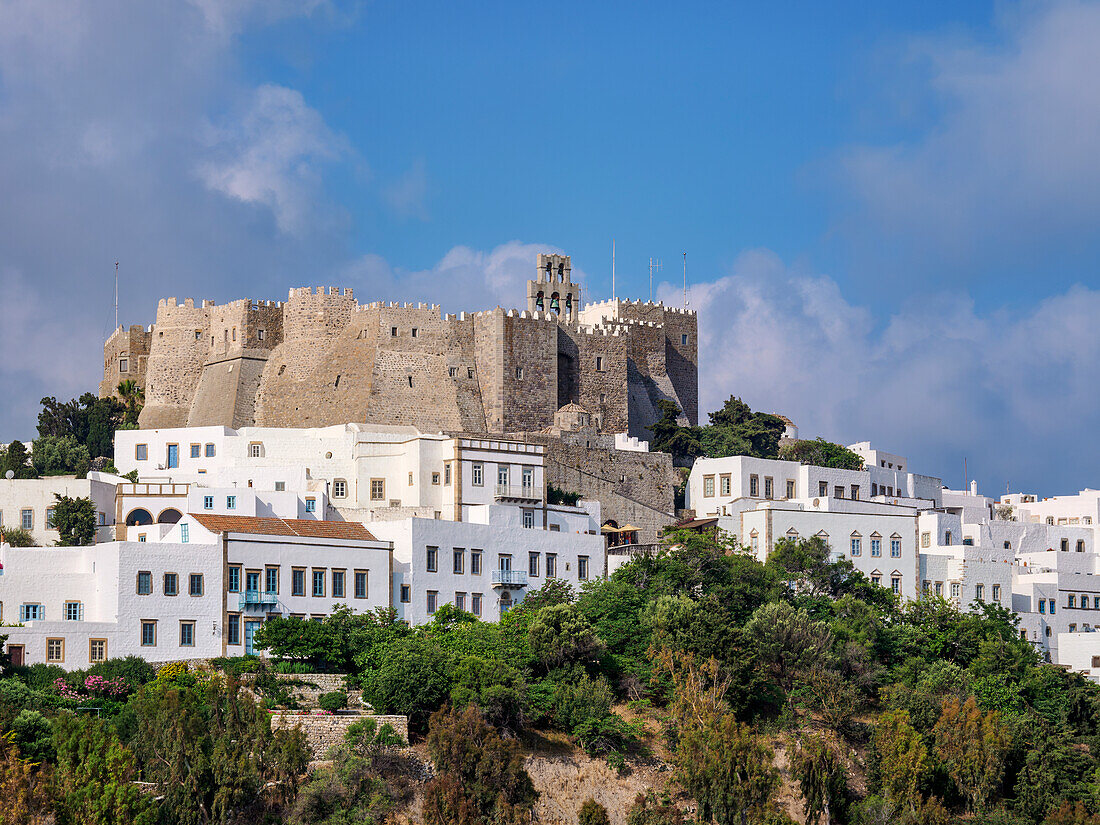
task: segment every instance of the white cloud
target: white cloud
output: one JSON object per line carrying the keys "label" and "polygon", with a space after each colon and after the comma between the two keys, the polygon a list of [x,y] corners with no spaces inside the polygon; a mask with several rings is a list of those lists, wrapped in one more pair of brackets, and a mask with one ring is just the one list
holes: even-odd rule
{"label": "white cloud", "polygon": [[321,10],[332,10],[330,2],[326,0],[189,0],[199,11],[209,29],[220,36],[230,36],[235,34],[249,22],[255,20],[266,23],[273,22],[281,19],[312,15]]}
{"label": "white cloud", "polygon": [[[907,304],[890,317],[878,317],[845,296],[832,278],[787,265],[766,249],[742,253],[725,278],[691,287],[691,303],[700,312],[701,410],[715,410],[729,394],[739,395],[755,408],[784,413],[798,423],[804,436],[818,435],[847,443],[868,439],[909,455],[916,469],[958,483],[962,456],[969,456],[973,473],[1000,489],[1006,479],[1020,485],[1034,478],[1061,478],[1066,487],[1092,482],[1100,448],[1089,436],[1100,424],[1094,389],[1100,381],[1100,291],[1078,286],[1018,313],[977,308],[965,294],[938,293]],[[659,295],[668,302],[678,303],[679,289],[663,283]]]}
{"label": "white cloud", "polygon": [[414,162],[411,168],[385,189],[383,193],[386,200],[399,215],[427,221],[429,216],[426,201],[428,193],[428,178],[425,163],[421,158]]}
{"label": "white cloud", "polygon": [[208,188],[242,202],[267,207],[273,212],[280,231],[292,233],[303,231],[316,205],[322,165],[350,155],[351,151],[345,139],[329,130],[321,115],[308,106],[300,92],[277,85],[266,84],[256,89],[245,112],[225,127],[212,130],[212,159],[198,164],[197,173]]}
{"label": "white cloud", "polygon": [[[1027,5],[999,18],[994,36],[981,39],[937,38],[916,40],[905,55],[928,71],[902,105],[913,105],[913,98],[931,98],[937,115],[915,139],[888,145],[854,147],[846,153],[842,166],[867,222],[911,241],[918,251],[966,261],[1002,256],[1009,260],[1022,249],[1042,250],[1053,239],[1072,238],[1083,230],[1091,231],[1100,215],[1100,102],[1100,86],[1093,81],[1100,73],[1100,4],[1068,1]],[[880,244],[883,239],[872,234],[868,240]]]}

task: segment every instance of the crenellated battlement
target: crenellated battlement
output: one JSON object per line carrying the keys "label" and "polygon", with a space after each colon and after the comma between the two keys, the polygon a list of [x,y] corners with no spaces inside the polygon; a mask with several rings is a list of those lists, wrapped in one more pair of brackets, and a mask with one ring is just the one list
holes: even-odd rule
{"label": "crenellated battlement", "polygon": [[613,298],[581,306],[569,256],[543,254],[527,285],[527,307],[493,307],[474,312],[444,313],[440,303],[380,300],[359,304],[351,288],[316,286],[290,288],[285,301],[242,298],[219,304],[211,300],[165,298],[158,301],[156,325],[115,329],[105,343],[102,394],[111,394],[122,373],[145,380],[146,402],[140,425],[157,428],[197,423],[231,426],[318,426],[356,421],[415,425],[423,429],[486,432],[538,431],[552,425],[558,408],[573,402],[591,411],[595,428],[645,437],[645,427],[658,419],[657,401],[669,397],[694,421],[697,408],[696,312],[656,302]]}

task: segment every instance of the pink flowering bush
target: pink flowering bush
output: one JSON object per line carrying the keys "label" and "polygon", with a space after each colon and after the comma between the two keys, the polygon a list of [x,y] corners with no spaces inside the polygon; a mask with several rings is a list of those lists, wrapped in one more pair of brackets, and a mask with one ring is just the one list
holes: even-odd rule
{"label": "pink flowering bush", "polygon": [[105,679],[98,675],[89,675],[84,680],[81,693],[81,688],[74,688],[62,677],[58,677],[53,684],[56,690],[63,698],[76,701],[95,696],[106,697],[123,697],[129,690],[129,686],[121,677],[113,679]]}

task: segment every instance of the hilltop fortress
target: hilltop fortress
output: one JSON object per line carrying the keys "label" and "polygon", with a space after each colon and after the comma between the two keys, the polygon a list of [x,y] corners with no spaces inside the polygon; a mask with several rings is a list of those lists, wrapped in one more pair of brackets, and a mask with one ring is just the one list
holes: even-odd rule
{"label": "hilltop fortress", "polygon": [[106,342],[100,396],[113,395],[120,380],[131,379],[145,389],[145,405],[139,421],[143,429],[206,425],[311,427],[353,422],[412,425],[424,431],[487,433],[539,432],[554,427],[556,411],[573,403],[590,413],[593,430],[649,438],[646,427],[658,418],[657,401],[669,398],[681,408],[686,422],[698,422],[698,350],[696,313],[658,303],[613,299],[580,307],[569,256],[539,254],[535,277],[528,281],[526,310],[495,309],[472,314],[444,315],[436,304],[357,303],[351,289],[291,288],[287,302],[240,300],[221,305],[170,298],[159,302],[154,326],[119,327]]}

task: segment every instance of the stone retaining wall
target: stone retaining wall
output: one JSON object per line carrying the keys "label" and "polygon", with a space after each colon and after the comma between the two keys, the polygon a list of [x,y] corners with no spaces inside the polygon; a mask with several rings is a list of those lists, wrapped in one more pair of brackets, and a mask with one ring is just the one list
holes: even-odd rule
{"label": "stone retaining wall", "polygon": [[289,712],[280,712],[272,715],[271,722],[272,729],[292,729],[300,726],[306,736],[307,744],[318,759],[323,759],[330,748],[343,742],[348,728],[352,725],[367,719],[375,720],[379,728],[386,724],[390,724],[398,735],[407,740],[408,736],[408,720],[406,716],[391,715],[341,714],[296,714]]}

